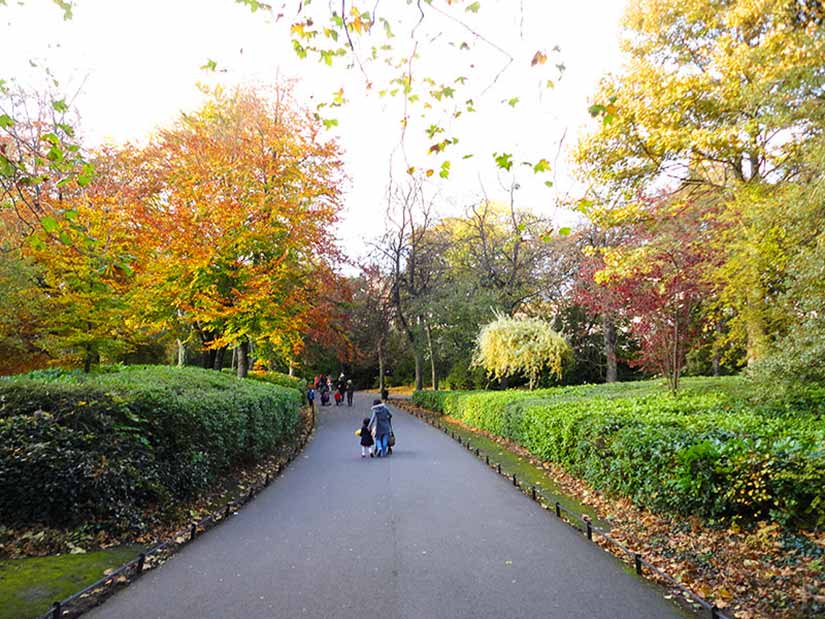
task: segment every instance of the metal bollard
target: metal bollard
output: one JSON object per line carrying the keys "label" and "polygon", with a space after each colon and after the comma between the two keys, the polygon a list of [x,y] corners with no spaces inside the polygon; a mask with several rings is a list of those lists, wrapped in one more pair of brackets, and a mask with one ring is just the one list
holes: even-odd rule
{"label": "metal bollard", "polygon": [[586,531],[588,540],[592,541],[592,526],[590,520],[586,521]]}
{"label": "metal bollard", "polygon": [[475,452],[476,457],[479,457],[480,455],[480,451],[478,447],[477,449],[476,447]]}
{"label": "metal bollard", "polygon": [[556,516],[560,518],[561,516],[561,507],[559,501],[555,502],[555,510]]}
{"label": "metal bollard", "polygon": [[489,455],[486,455],[485,458],[486,463],[489,467],[490,463]]}
{"label": "metal bollard", "polygon": [[224,518],[228,518],[231,512],[231,503],[227,503],[225,510]]}
{"label": "metal bollard", "polygon": [[532,486],[531,495],[533,500],[536,501],[537,499],[537,491],[535,486]]}
{"label": "metal bollard", "polygon": [[140,553],[136,569],[138,574],[141,574],[144,568],[146,556],[145,553]]}
{"label": "metal bollard", "polygon": [[265,480],[265,484],[268,486],[269,485],[271,481],[270,474],[271,473],[267,472]]}
{"label": "metal bollard", "polygon": [[638,553],[634,553],[634,558],[635,570],[637,574],[638,575],[642,575],[642,564],[641,555]]}
{"label": "metal bollard", "polygon": [[710,610],[710,615],[711,619],[719,619],[720,615],[719,614],[719,610],[717,606],[713,605]]}
{"label": "metal bollard", "polygon": [[61,603],[58,601],[53,603],[52,610],[52,619],[59,619],[62,615],[62,608]]}
{"label": "metal bollard", "polygon": [[501,474],[502,472],[501,465],[499,462],[497,465],[497,470],[498,474]]}
{"label": "metal bollard", "polygon": [[514,473],[512,476],[513,485],[517,487],[519,486],[516,474]]}
{"label": "metal bollard", "polygon": [[192,523],[190,530],[190,540],[194,540],[196,536],[197,532],[197,525],[196,523]]}

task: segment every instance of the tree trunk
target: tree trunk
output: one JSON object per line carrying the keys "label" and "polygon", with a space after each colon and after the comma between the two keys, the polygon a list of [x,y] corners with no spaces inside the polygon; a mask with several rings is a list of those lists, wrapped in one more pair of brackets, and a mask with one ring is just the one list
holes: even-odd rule
{"label": "tree trunk", "polygon": [[237,376],[240,378],[247,378],[249,367],[249,359],[250,345],[248,340],[243,340],[238,347],[238,355]]}
{"label": "tree trunk", "polygon": [[419,391],[423,390],[423,355],[420,350],[414,349],[415,363],[415,389]]}
{"label": "tree trunk", "polygon": [[182,368],[185,364],[186,356],[186,351],[185,346],[181,340],[177,338],[177,366]]}
{"label": "tree trunk", "polygon": [[605,383],[613,383],[617,382],[617,359],[616,355],[617,337],[615,321],[609,314],[603,314],[603,320],[604,342],[604,350],[606,358],[606,370]]}
{"label": "tree trunk", "polygon": [[384,349],[384,342],[383,337],[378,340],[377,348],[379,371],[379,393],[383,395],[385,388],[385,372]]}
{"label": "tree trunk", "polygon": [[90,373],[91,368],[93,361],[93,352],[90,346],[86,345],[85,347],[84,362],[84,373]]}
{"label": "tree trunk", "polygon": [[225,354],[227,347],[222,347],[216,350],[214,362],[213,367],[214,370],[220,371],[223,369],[224,363]]}
{"label": "tree trunk", "polygon": [[429,352],[431,369],[431,383],[433,391],[437,391],[439,386],[434,351],[432,343],[431,330],[429,323],[425,321],[425,330],[427,338],[428,352]]}

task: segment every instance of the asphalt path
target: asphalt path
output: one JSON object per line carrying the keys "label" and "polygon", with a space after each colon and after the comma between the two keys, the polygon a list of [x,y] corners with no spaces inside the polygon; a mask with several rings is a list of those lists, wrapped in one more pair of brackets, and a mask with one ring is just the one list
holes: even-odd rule
{"label": "asphalt path", "polygon": [[353,434],[369,411],[372,396],[357,394],[354,407],[320,407],[315,435],[301,456],[273,483],[232,518],[193,541],[161,567],[151,571],[89,614],[93,617],[141,618],[228,617],[260,618],[287,617],[362,618],[368,617],[449,618],[555,617],[562,618],[653,618],[684,617],[685,613],[663,598],[662,591],[634,576],[612,557],[554,518],[442,433],[401,411],[393,409],[397,445],[391,457],[361,459],[358,438]]}

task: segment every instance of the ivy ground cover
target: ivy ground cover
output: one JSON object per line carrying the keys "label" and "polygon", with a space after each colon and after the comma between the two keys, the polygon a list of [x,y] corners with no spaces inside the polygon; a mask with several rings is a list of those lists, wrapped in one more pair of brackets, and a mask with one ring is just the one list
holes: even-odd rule
{"label": "ivy ground cover", "polygon": [[631,498],[638,504],[656,510],[701,517],[708,521],[773,519],[790,525],[813,526],[825,524],[825,422],[818,412],[755,405],[748,400],[749,386],[744,378],[719,379],[687,379],[680,395],[671,396],[658,381],[565,387],[536,391],[464,392],[416,392],[412,398],[417,405],[454,417],[469,425],[516,442],[544,461],[556,463],[600,489]]}

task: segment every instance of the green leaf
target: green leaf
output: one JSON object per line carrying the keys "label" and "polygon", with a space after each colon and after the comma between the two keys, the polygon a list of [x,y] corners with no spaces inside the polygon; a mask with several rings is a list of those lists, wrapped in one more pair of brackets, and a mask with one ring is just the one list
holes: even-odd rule
{"label": "green leaf", "polygon": [[562,236],[566,236],[570,235],[571,231],[571,227],[563,227],[559,229],[558,233]]}
{"label": "green leaf", "polygon": [[451,163],[449,160],[443,162],[439,174],[440,177],[446,179],[449,177]]}
{"label": "green leaf", "polygon": [[519,97],[511,97],[507,102],[508,105],[514,108],[518,104],[519,100]]}
{"label": "green leaf", "polygon": [[85,187],[90,184],[93,179],[95,173],[95,169],[93,165],[89,163],[84,163],[82,167],[82,171],[76,178],[77,183],[81,187]]}
{"label": "green leaf", "polygon": [[4,129],[10,127],[14,126],[14,121],[11,117],[6,114],[2,114],[0,117],[0,128]]}
{"label": "green leaf", "polygon": [[554,184],[553,182],[548,180],[548,181],[543,182],[545,183],[543,184],[549,188],[551,188],[555,185]]}
{"label": "green leaf", "polygon": [[40,221],[43,228],[47,233],[54,233],[58,231],[60,227],[56,219],[52,216],[44,216]]}
{"label": "green leaf", "polygon": [[66,100],[60,99],[62,100],[57,100],[52,102],[52,106],[54,110],[60,113],[64,113],[68,111],[68,106],[65,101]]}
{"label": "green leaf", "polygon": [[339,121],[337,119],[331,118],[329,119],[323,119],[322,123],[326,129],[331,129],[331,128],[339,125]]}
{"label": "green leaf", "polygon": [[64,211],[63,215],[67,221],[73,221],[78,217],[78,213],[76,210],[72,209],[67,209],[69,210]]}
{"label": "green leaf", "polygon": [[199,68],[202,70],[211,71],[215,71],[217,67],[217,63],[216,61],[212,59],[208,59],[206,63]]}
{"label": "green leaf", "polygon": [[508,153],[493,153],[494,160],[495,160],[498,167],[507,171],[511,170],[513,164],[512,159],[512,155]]}
{"label": "green leaf", "polygon": [[546,172],[550,170],[550,164],[546,159],[542,158],[533,166],[534,173],[541,173]]}
{"label": "green leaf", "polygon": [[65,231],[61,231],[59,235],[59,240],[65,245],[70,245],[72,244],[72,240],[70,235]]}
{"label": "green leaf", "polygon": [[478,12],[480,8],[480,2],[476,1],[474,2],[473,2],[465,8],[466,13],[467,12],[478,13]]}

